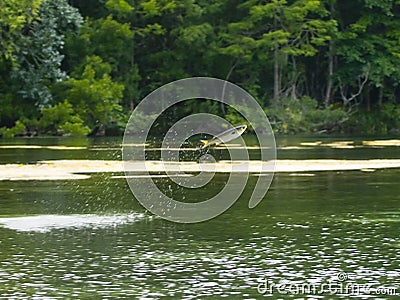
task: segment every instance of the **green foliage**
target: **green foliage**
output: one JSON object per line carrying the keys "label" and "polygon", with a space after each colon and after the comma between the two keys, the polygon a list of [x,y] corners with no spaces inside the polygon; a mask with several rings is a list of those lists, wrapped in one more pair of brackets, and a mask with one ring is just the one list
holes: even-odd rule
{"label": "green foliage", "polygon": [[93,21],[87,21],[83,28],[82,27],[81,35],[87,45],[87,55],[97,55],[112,66],[112,70],[116,72],[129,63],[131,58],[130,50],[132,46],[133,33],[128,23],[123,24],[113,19],[111,15],[106,18]]}
{"label": "green foliage", "polygon": [[[302,0],[289,3],[287,1],[275,0],[266,4],[251,6],[249,14],[249,21],[252,27],[261,29],[261,35],[258,33],[257,42],[258,45],[269,51],[273,50],[275,45],[279,46],[281,50],[280,54],[285,54],[293,56],[314,56],[318,51],[318,47],[323,45],[331,39],[331,32],[335,31],[337,26],[336,20],[324,19],[328,14],[321,1],[315,0]],[[272,24],[270,27],[263,25],[268,21]]]}
{"label": "green foliage", "polygon": [[346,119],[346,112],[340,109],[335,109],[331,108],[327,109],[322,109],[318,108],[318,102],[315,100],[308,97],[304,97],[300,99],[283,99],[281,107],[277,109],[272,108],[265,110],[269,118],[274,131],[285,134],[289,134],[307,132],[321,132],[337,130],[339,125]]}
{"label": "green foliage", "polygon": [[400,129],[400,107],[397,105],[393,103],[386,103],[384,104],[383,104],[380,111],[381,111],[382,118],[386,125],[388,129]]}
{"label": "green foliage", "polygon": [[178,28],[179,31],[177,41],[179,43],[184,47],[193,47],[199,49],[205,47],[209,45],[213,36],[213,27],[208,23],[202,23],[204,24],[190,26],[183,28]]}
{"label": "green foliage", "polygon": [[78,119],[74,119],[73,121],[72,119],[72,123],[68,121],[60,125],[59,126],[59,132],[63,135],[86,135],[90,133],[90,128],[86,126],[84,126],[82,120]]}
{"label": "green foliage", "polygon": [[42,1],[40,0],[8,0],[6,1],[1,1],[0,6],[0,47],[1,59],[12,60],[14,55],[19,49],[18,40],[23,35],[23,28],[38,16],[38,9]]}
{"label": "green foliage", "polygon": [[25,133],[26,127],[20,120],[18,120],[13,127],[9,128],[5,127],[1,127],[0,130],[0,136],[2,136],[4,138],[12,138],[17,135]]}
{"label": "green foliage", "polygon": [[250,125],[248,121],[235,109],[230,106],[229,106],[227,110],[227,115],[226,113],[225,118],[228,122],[234,126],[246,125],[248,126]]}
{"label": "green foliage", "polygon": [[116,12],[121,15],[125,15],[133,11],[133,7],[127,2],[124,0],[108,0],[105,5],[108,10]]}
{"label": "green foliage", "polygon": [[[93,133],[98,129],[123,129],[131,110],[148,94],[162,85],[178,79],[196,76],[206,76],[226,79],[239,85],[251,93],[268,113],[277,132],[288,133],[329,131],[350,129],[365,133],[386,132],[399,129],[400,69],[400,2],[385,0],[342,1],[334,0],[273,0],[269,1],[195,0],[176,1],[166,0],[76,0],[9,0],[0,2],[0,125],[5,135],[13,135],[10,127],[22,128],[17,121],[46,134],[82,134]],[[234,109],[209,101],[186,101],[167,111],[162,126],[167,126],[176,119],[197,112],[208,112],[220,115],[236,125],[247,123]]]}
{"label": "green foliage", "polygon": [[364,111],[360,111],[348,122],[348,126],[346,126],[346,132],[352,132],[350,133],[358,132],[364,134],[387,134],[393,132],[399,132],[400,126],[400,107],[392,103],[385,103],[381,107],[377,107],[371,112],[367,113]]}
{"label": "green foliage", "polygon": [[78,115],[82,117],[86,125],[93,128],[112,125],[120,118],[121,106],[119,103],[123,95],[124,85],[114,82],[109,74],[110,69],[110,65],[102,61],[99,57],[94,56],[88,58],[82,74],[77,78],[71,78],[64,83],[66,89],[58,96],[62,99],[67,99],[75,108]]}
{"label": "green foliage", "polygon": [[356,8],[359,12],[359,18],[350,24],[343,24],[343,30],[338,35],[338,39],[336,51],[340,60],[344,64],[338,71],[338,76],[348,85],[356,89],[354,82],[354,78],[365,72],[366,67],[369,69],[369,86],[376,88],[384,88],[387,84],[392,85],[398,85],[400,82],[400,73],[397,68],[400,62],[400,57],[398,49],[400,49],[400,32],[398,29],[400,25],[400,19],[398,13],[399,3],[396,4],[392,1],[381,1],[369,0],[365,2],[364,6],[360,5]]}
{"label": "green foliage", "polygon": [[98,61],[104,62],[103,66],[109,69],[106,71],[96,70],[101,73],[105,72],[111,76],[113,80],[125,86],[124,96],[121,101],[125,108],[130,107],[134,99],[139,99],[138,83],[141,78],[137,65],[134,61],[133,52],[133,40],[134,34],[130,27],[130,23],[122,23],[114,19],[114,17],[110,15],[105,18],[94,20],[87,20],[82,27],[79,35],[69,35],[67,39],[66,49],[69,54],[66,58],[66,63],[74,67],[72,71],[72,76],[76,78],[80,77],[88,63],[96,56]]}
{"label": "green foliage", "polygon": [[90,132],[90,128],[84,125],[84,122],[74,109],[70,103],[66,100],[52,107],[46,108],[42,108],[41,112],[42,116],[38,123],[40,130],[45,133],[49,133],[59,135],[85,135]]}
{"label": "green foliage", "polygon": [[49,88],[52,83],[63,80],[67,77],[65,72],[61,68],[61,64],[64,56],[61,53],[64,43],[65,33],[72,30],[77,30],[80,26],[82,22],[82,18],[76,9],[70,6],[66,0],[43,0],[38,10],[38,17],[34,19],[26,30],[26,34],[19,37],[18,40],[19,51],[14,54],[15,64],[10,76],[18,83],[19,90],[18,93],[24,98],[39,106],[48,104],[53,99]]}

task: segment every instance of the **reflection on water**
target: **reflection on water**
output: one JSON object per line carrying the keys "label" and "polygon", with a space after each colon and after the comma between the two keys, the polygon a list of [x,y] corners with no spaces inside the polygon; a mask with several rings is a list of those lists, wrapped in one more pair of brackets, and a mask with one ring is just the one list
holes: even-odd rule
{"label": "reflection on water", "polygon": [[[98,298],[108,299],[141,298],[155,299],[167,296],[176,299],[212,298],[243,299],[261,299],[256,287],[265,279],[274,282],[322,284],[331,281],[337,282],[337,273],[347,272],[348,282],[365,283],[400,289],[400,243],[399,239],[400,219],[400,195],[398,191],[399,168],[368,172],[354,171],[305,173],[298,177],[291,174],[277,174],[266,197],[255,209],[249,210],[247,204],[257,177],[251,176],[246,190],[237,203],[224,214],[212,220],[196,224],[176,224],[151,216],[133,199],[125,180],[117,174],[98,174],[87,180],[71,181],[0,181],[0,296],[6,298]],[[396,148],[382,152],[378,149],[328,149],[322,147],[322,152],[310,152],[299,149],[284,150],[284,155],[290,158],[347,158],[347,151],[353,151],[353,156],[400,158]],[[62,159],[69,155],[74,158],[118,158],[115,150],[97,152],[89,149],[92,145],[77,145],[90,147],[86,150],[51,150]],[[23,149],[17,158],[46,159],[49,149]],[[345,295],[282,295],[275,293],[275,298],[350,298]],[[357,298],[386,298],[375,294],[365,294]],[[226,174],[216,174],[215,182],[224,182]],[[161,184],[168,185],[168,179],[160,175],[156,180]],[[104,143],[97,146],[115,148],[116,143]],[[9,149],[0,149],[0,155],[8,153]],[[211,184],[210,193],[217,192]]]}

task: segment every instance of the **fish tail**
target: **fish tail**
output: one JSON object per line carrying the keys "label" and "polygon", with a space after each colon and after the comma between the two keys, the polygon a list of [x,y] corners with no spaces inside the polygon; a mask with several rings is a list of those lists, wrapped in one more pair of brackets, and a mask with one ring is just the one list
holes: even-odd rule
{"label": "fish tail", "polygon": [[199,148],[202,149],[203,149],[209,146],[209,140],[201,140],[199,141],[203,143],[203,145]]}

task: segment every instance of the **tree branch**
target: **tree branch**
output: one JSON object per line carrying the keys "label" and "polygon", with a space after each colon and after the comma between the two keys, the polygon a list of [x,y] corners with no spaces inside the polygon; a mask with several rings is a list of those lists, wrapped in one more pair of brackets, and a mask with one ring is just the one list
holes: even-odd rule
{"label": "tree branch", "polygon": [[[370,68],[369,65],[366,71],[366,74],[364,75],[364,79],[361,81],[362,76],[358,76],[358,90],[354,95],[352,92],[350,97],[347,97],[343,87],[343,85],[340,78],[339,79],[339,86],[340,92],[343,102],[344,106],[346,106],[350,104],[353,101],[362,93],[363,89],[369,78],[369,72]],[[358,104],[360,103],[355,103]]]}

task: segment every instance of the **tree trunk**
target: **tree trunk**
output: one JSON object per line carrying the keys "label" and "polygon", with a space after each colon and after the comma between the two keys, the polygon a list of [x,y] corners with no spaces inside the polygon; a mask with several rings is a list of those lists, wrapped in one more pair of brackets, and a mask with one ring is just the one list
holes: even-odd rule
{"label": "tree trunk", "polygon": [[367,111],[370,112],[371,110],[371,102],[370,89],[371,88],[367,87],[367,90],[365,94],[366,101]]}
{"label": "tree trunk", "polygon": [[382,106],[383,100],[383,89],[382,86],[379,90],[378,105],[380,107]]}
{"label": "tree trunk", "polygon": [[279,70],[279,63],[278,59],[279,55],[279,51],[277,43],[275,43],[274,48],[274,84],[273,99],[275,107],[276,108],[280,107],[279,106],[280,99],[280,89]]}
{"label": "tree trunk", "polygon": [[[333,84],[334,61],[334,41],[332,37],[329,41],[328,60],[328,77],[326,93],[324,103],[325,108],[327,108],[331,103],[332,92]],[[335,12],[335,8],[334,5],[335,1],[331,1],[330,6],[330,11],[331,17],[332,19]]]}
{"label": "tree trunk", "polygon": [[328,66],[328,77],[326,93],[324,103],[325,108],[326,108],[330,105],[331,101],[332,92],[333,82],[333,76],[334,62],[333,51],[334,43],[332,39],[329,42],[329,47]]}
{"label": "tree trunk", "polygon": [[[228,72],[227,76],[226,76],[225,80],[221,97],[221,99],[224,99],[225,95],[226,84],[230,77],[233,71],[237,65],[239,61],[239,59],[236,59],[236,60],[232,65]],[[227,115],[226,114],[225,106],[223,102],[220,102],[220,105],[223,116]]]}
{"label": "tree trunk", "polygon": [[297,99],[297,66],[295,57],[292,56],[292,65],[293,71],[291,87],[291,98],[293,99]]}

